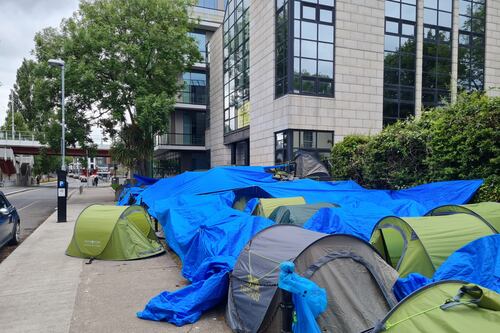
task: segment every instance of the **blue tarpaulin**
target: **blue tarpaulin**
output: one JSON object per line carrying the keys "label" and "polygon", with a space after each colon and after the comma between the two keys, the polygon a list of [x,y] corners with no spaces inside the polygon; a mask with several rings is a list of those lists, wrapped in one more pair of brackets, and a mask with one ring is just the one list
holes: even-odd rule
{"label": "blue tarpaulin", "polygon": [[192,284],[178,291],[164,292],[151,300],[143,311],[138,313],[139,318],[168,321],[177,325],[182,325],[196,321],[203,312],[225,299],[228,280],[227,274],[231,271],[235,261],[244,245],[259,231],[274,223],[269,220],[230,208],[235,200],[235,193],[262,195],[269,197],[288,197],[303,196],[308,203],[327,202],[340,204],[341,208],[320,210],[306,225],[310,229],[330,233],[345,233],[368,239],[374,224],[381,218],[388,215],[419,216],[436,207],[446,204],[465,204],[482,184],[482,180],[434,183],[400,191],[368,190],[351,181],[335,182],[319,182],[307,179],[287,182],[278,182],[262,167],[220,167],[203,172],[186,172],[176,177],[161,179],[149,186],[137,195],[137,201],[147,206],[150,214],[158,219],[162,226],[169,245],[179,256],[183,264],[182,273]]}
{"label": "blue tarpaulin", "polygon": [[295,273],[295,266],[293,262],[284,262],[280,264],[280,272],[278,286],[282,289],[291,293],[295,309],[296,318],[292,325],[293,333],[322,333],[316,321],[317,317],[327,309],[327,295],[325,289],[321,288],[312,281],[301,276]]}
{"label": "blue tarpaulin", "polygon": [[464,246],[453,253],[436,271],[431,279],[417,273],[413,273],[404,278],[399,278],[394,287],[395,296],[400,300],[420,288],[431,283],[446,280],[459,280],[480,285],[500,293],[500,235],[492,235],[480,238]]}
{"label": "blue tarpaulin", "polygon": [[138,317],[143,319],[168,321],[179,326],[194,322],[199,319],[202,313],[224,300],[227,294],[228,282],[228,274],[232,269],[240,252],[253,235],[263,229],[273,224],[270,220],[260,217],[250,216],[245,213],[229,208],[235,195],[231,193],[224,193],[202,196],[183,196],[171,201],[166,200],[158,201],[155,205],[157,215],[165,233],[169,245],[179,256],[183,263],[182,275],[193,284],[174,292],[164,292],[151,300],[143,311],[138,313]]}
{"label": "blue tarpaulin", "polygon": [[[384,217],[389,216],[411,217],[422,216],[431,209],[448,203],[459,204],[467,203],[482,184],[483,180],[472,180],[470,181],[452,181],[431,183],[404,190],[396,191],[358,189],[344,190],[343,188],[325,193],[321,197],[324,201],[333,202],[339,204],[341,208],[324,208],[318,211],[310,220],[305,223],[304,228],[315,231],[333,234],[345,233],[357,236],[367,241],[369,240],[373,229],[377,222]],[[274,195],[278,194],[266,187],[267,191]]]}

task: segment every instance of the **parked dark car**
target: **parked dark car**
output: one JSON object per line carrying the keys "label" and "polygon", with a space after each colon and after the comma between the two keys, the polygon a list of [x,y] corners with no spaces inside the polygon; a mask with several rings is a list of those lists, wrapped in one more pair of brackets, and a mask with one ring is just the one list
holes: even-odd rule
{"label": "parked dark car", "polygon": [[7,244],[13,245],[17,245],[20,241],[20,219],[18,214],[16,208],[12,205],[10,203],[2,192],[0,192],[0,248]]}

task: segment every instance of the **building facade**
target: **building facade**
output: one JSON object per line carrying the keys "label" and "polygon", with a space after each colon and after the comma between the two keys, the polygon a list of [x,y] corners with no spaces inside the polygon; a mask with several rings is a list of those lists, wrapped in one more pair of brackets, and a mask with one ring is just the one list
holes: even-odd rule
{"label": "building facade", "polygon": [[[205,159],[203,167],[223,165],[269,165],[289,161],[297,150],[302,149],[326,156],[335,142],[350,134],[374,134],[392,122],[425,112],[425,108],[436,106],[455,98],[460,91],[484,90],[493,95],[500,95],[500,77],[500,0],[225,0],[208,1],[217,8],[208,28],[202,24],[208,18],[201,16],[200,30],[205,29],[209,63],[196,69],[183,79],[198,88],[197,82],[204,79],[206,98],[197,96],[204,89],[190,88],[173,116],[173,138],[159,138],[156,151],[177,156],[191,156],[191,165],[184,163],[182,170],[198,169],[195,155]],[[165,144],[179,141],[200,144],[181,147],[191,153],[182,153]],[[193,14],[201,14],[197,6]]]}

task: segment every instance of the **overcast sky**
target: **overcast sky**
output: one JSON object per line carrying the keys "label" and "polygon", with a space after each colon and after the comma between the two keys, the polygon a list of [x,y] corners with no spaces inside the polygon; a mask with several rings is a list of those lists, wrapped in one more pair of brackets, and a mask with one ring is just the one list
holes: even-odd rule
{"label": "overcast sky", "polygon": [[69,18],[78,8],[79,0],[0,0],[0,113],[0,123],[4,123],[10,90],[15,82],[17,68],[21,65],[23,58],[27,58],[31,57],[31,51],[34,47],[33,39],[36,32],[50,26],[57,27],[63,18]]}

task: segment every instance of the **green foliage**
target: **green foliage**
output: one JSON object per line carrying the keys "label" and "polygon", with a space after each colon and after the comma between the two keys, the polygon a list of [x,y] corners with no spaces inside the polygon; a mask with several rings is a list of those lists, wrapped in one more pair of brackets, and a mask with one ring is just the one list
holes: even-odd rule
{"label": "green foliage", "polygon": [[[21,132],[25,132],[29,131],[29,129],[26,123],[22,114],[18,112],[14,112],[14,123],[15,131],[16,133]],[[8,131],[10,132],[12,128],[12,113],[8,110],[7,115],[1,128],[2,131]]]}
{"label": "green foliage", "polygon": [[427,182],[460,179],[485,179],[485,183],[476,196],[475,201],[500,201],[500,195],[500,111],[500,97],[489,97],[478,92],[459,95],[456,103],[426,111],[420,118],[401,121],[387,127],[380,133],[371,137],[349,136],[333,147],[331,158],[334,179],[350,178],[369,188],[383,188],[398,189]]}
{"label": "green foliage", "polygon": [[60,169],[61,163],[61,158],[57,156],[48,155],[46,149],[42,149],[40,152],[40,155],[34,157],[34,161],[33,174],[38,175],[47,174],[55,172]]}
{"label": "green foliage", "polygon": [[[46,141],[55,149],[59,149],[60,127],[60,69],[50,67],[46,62],[52,58],[62,58],[66,63],[66,99],[67,143],[87,147],[92,143],[90,132],[93,125],[98,125],[113,139],[123,144],[128,153],[114,156],[120,162],[132,164],[137,171],[144,173],[152,151],[154,135],[168,132],[169,116],[175,102],[175,97],[180,89],[180,75],[195,62],[202,60],[196,43],[188,34],[194,27],[193,22],[189,17],[189,6],[193,4],[193,0],[82,0],[78,11],[71,18],[62,21],[59,29],[47,28],[38,33],[35,38],[35,61],[25,60],[18,71],[17,90],[23,105],[23,113],[29,125],[41,132],[47,132]],[[131,155],[135,159],[134,164],[127,161]]]}
{"label": "green foliage", "polygon": [[370,139],[370,137],[366,136],[353,135],[345,137],[341,143],[334,145],[331,156],[334,163],[334,167],[331,171],[333,179],[352,179],[359,183],[364,183],[362,170],[364,161],[363,158],[364,154],[363,151]]}
{"label": "green foliage", "polygon": [[363,155],[362,173],[364,181],[369,184],[369,187],[380,188],[392,188],[396,189],[411,185],[418,184],[422,179],[426,173],[427,169],[424,163],[427,152],[426,144],[427,132],[418,121],[410,120],[398,122],[388,127],[378,135],[373,137],[366,145]]}

